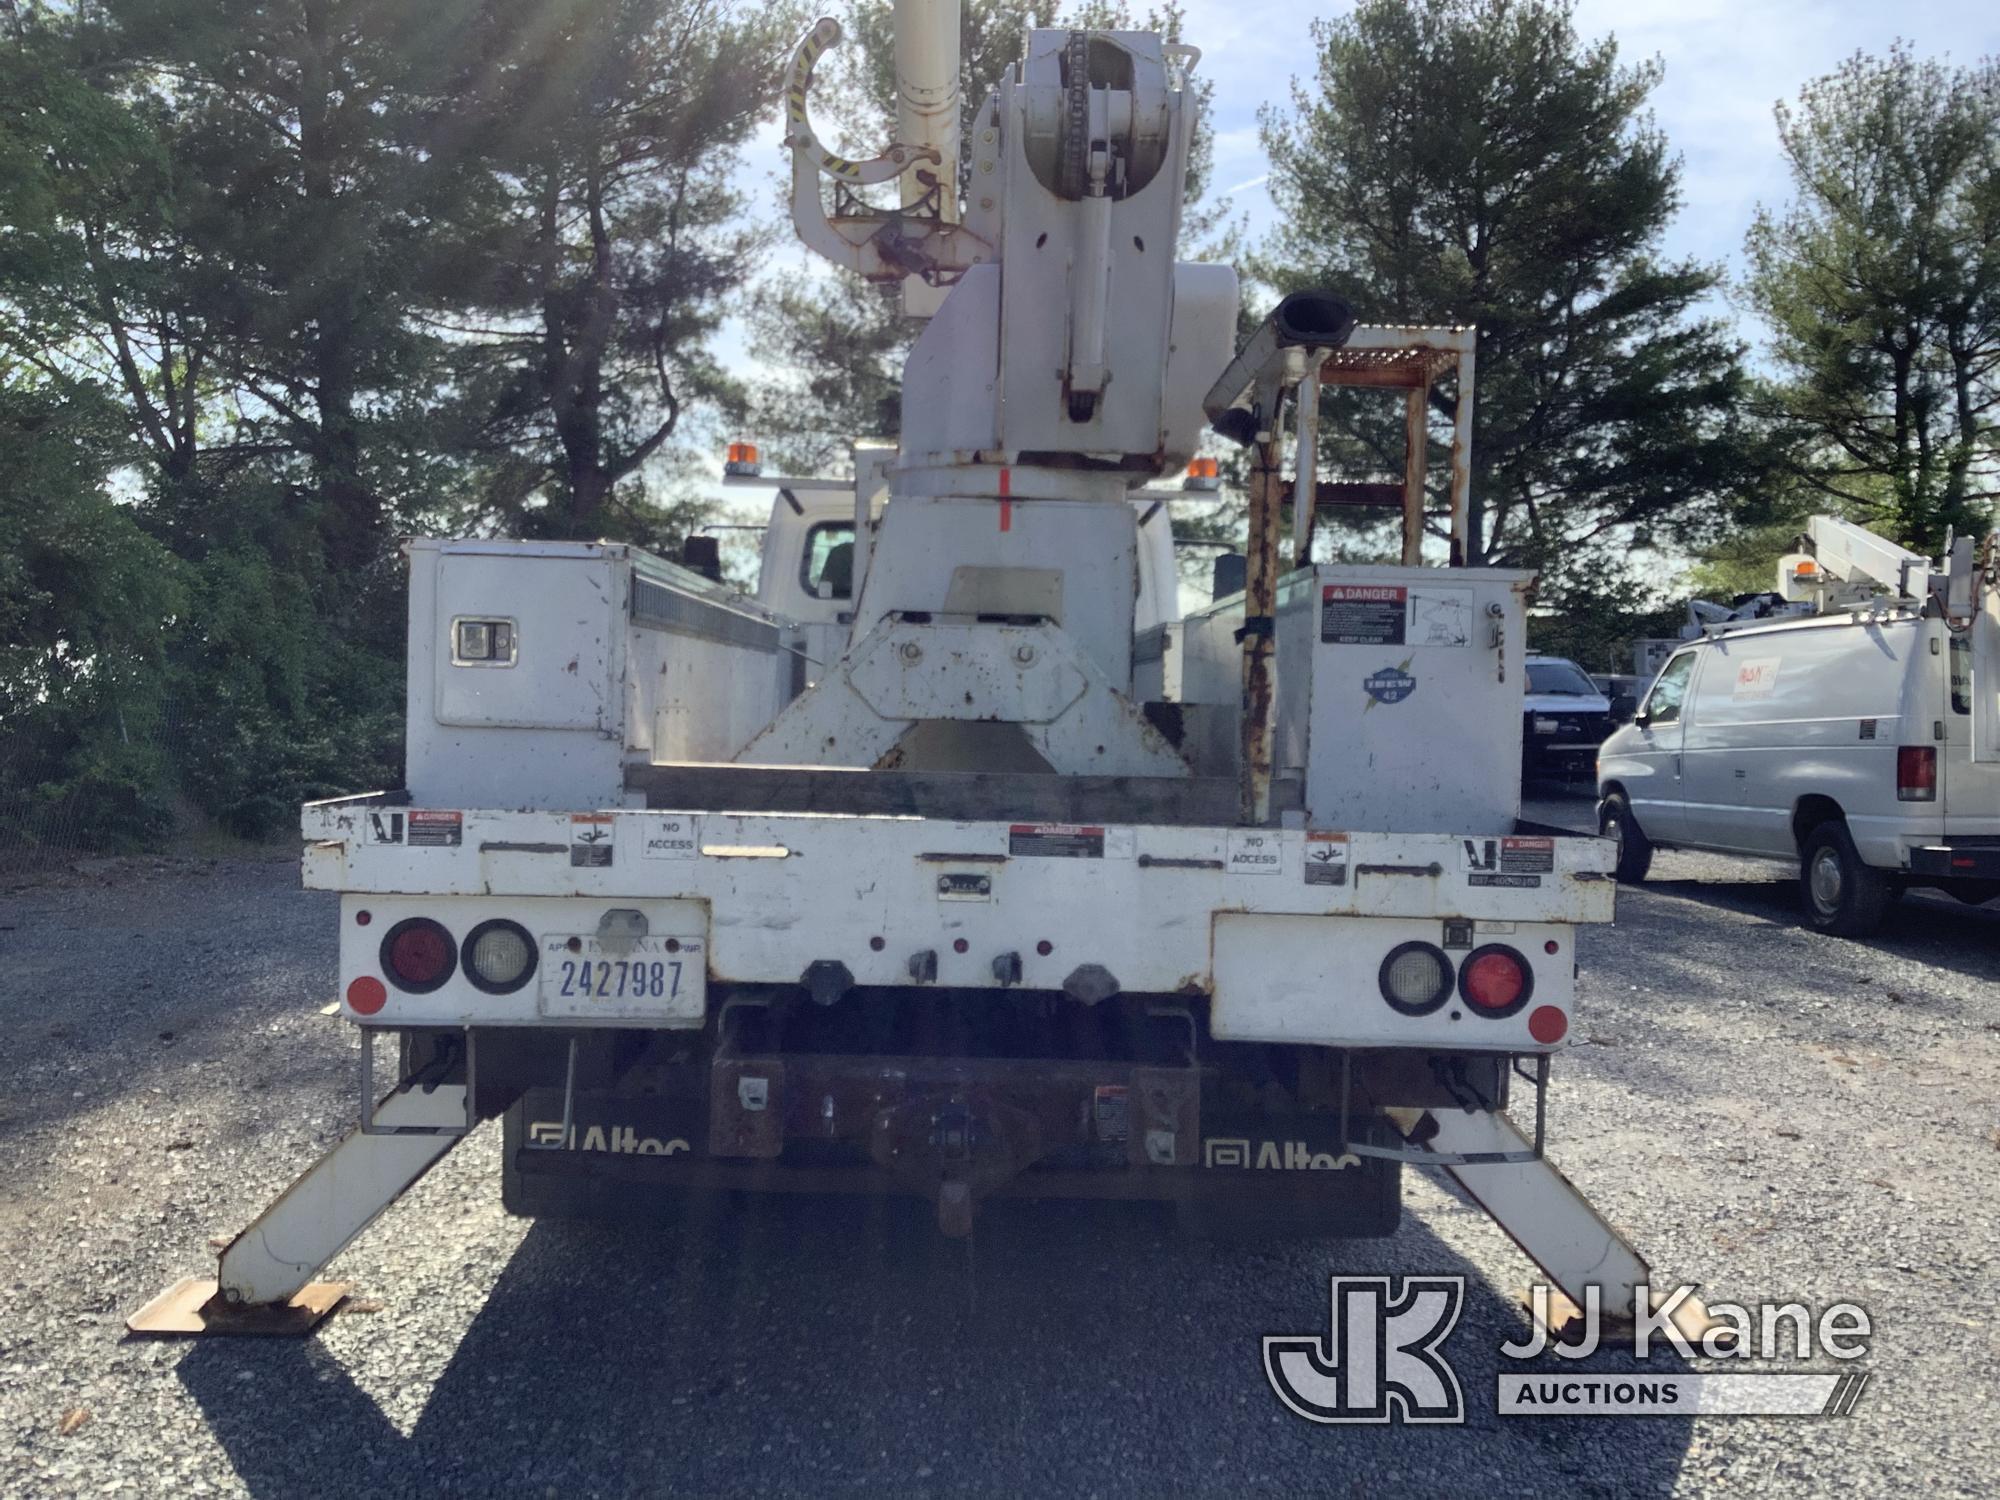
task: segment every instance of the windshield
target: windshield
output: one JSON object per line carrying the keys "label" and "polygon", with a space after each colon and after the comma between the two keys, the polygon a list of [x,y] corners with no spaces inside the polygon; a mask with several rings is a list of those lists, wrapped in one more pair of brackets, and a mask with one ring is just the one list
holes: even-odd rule
{"label": "windshield", "polygon": [[1549,661],[1528,663],[1528,689],[1531,693],[1542,694],[1580,696],[1598,696],[1598,690],[1580,668],[1567,661]]}

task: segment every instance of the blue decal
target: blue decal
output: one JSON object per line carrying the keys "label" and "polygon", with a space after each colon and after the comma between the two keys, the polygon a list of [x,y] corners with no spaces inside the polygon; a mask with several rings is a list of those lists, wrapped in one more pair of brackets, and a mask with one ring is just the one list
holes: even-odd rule
{"label": "blue decal", "polygon": [[1416,679],[1400,667],[1385,667],[1374,672],[1364,680],[1364,687],[1370,698],[1379,703],[1393,705],[1408,697],[1416,689]]}

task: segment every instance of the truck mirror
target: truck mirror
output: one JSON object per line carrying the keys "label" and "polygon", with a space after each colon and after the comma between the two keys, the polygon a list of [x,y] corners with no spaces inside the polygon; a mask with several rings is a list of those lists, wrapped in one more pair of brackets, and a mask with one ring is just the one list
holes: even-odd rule
{"label": "truck mirror", "polygon": [[1244,554],[1235,552],[1222,552],[1213,559],[1212,570],[1212,596],[1218,599],[1243,592],[1247,584],[1247,558]]}
{"label": "truck mirror", "polygon": [[716,582],[720,582],[722,577],[719,550],[719,539],[711,535],[694,534],[686,537],[683,543],[681,557],[682,565]]}

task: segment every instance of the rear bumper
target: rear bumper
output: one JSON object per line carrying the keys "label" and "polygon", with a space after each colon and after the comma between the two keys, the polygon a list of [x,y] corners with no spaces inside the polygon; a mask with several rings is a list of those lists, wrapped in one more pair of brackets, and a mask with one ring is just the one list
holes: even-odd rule
{"label": "rear bumper", "polygon": [[1909,853],[1909,869],[1912,874],[1943,878],[2000,879],[2000,846],[1934,846],[1914,848]]}
{"label": "rear bumper", "polygon": [[[1167,1132],[1145,1112],[1146,1070],[1100,1069],[1104,1077],[1139,1080],[1085,1085],[1078,1108],[1044,1122],[1035,1118],[1086,1071],[1076,1064],[1017,1069],[1003,1093],[900,1082],[886,1110],[856,1131],[845,1121],[783,1120],[828,1080],[772,1075],[771,1060],[758,1060],[757,1072],[777,1086],[768,1103],[780,1128],[754,1156],[726,1121],[738,1101],[712,1098],[706,1120],[698,1103],[618,1094],[578,1094],[570,1103],[570,1128],[565,1136],[561,1090],[531,1090],[509,1111],[503,1169],[508,1206],[517,1213],[645,1214],[648,1191],[849,1194],[939,1200],[948,1182],[962,1183],[972,1200],[1002,1197],[1204,1203],[1254,1214],[1280,1204],[1318,1204],[1333,1211],[1324,1232],[1364,1237],[1392,1234],[1400,1216],[1400,1167],[1394,1162],[1345,1150],[1351,1140],[1385,1147],[1398,1140],[1379,1117],[1356,1118],[1344,1130],[1336,1117],[1202,1118],[1193,1099],[1175,1100]],[[851,1061],[828,1076],[851,1076]]]}

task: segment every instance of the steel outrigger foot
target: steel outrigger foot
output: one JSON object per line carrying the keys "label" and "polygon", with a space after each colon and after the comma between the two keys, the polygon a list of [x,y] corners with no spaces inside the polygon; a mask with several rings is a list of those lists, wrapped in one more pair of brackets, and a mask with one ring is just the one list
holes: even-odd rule
{"label": "steel outrigger foot", "polygon": [[313,1276],[465,1136],[468,1089],[459,1083],[426,1090],[406,1082],[387,1098],[369,1121],[343,1138],[222,1250],[216,1279],[187,1278],[161,1294],[127,1320],[130,1332],[149,1335],[300,1334],[309,1332],[347,1296],[346,1284],[312,1281]]}
{"label": "steel outrigger foot", "polygon": [[[1652,1288],[1649,1265],[1547,1158],[1532,1155],[1532,1145],[1504,1111],[1390,1109],[1384,1111],[1412,1145],[1443,1158],[1505,1154],[1529,1159],[1439,1164],[1547,1276],[1560,1294],[1547,1298],[1548,1331],[1559,1339],[1595,1291],[1605,1320],[1627,1326],[1636,1320],[1640,1287]],[[1700,1299],[1690,1295],[1680,1300],[1667,1319],[1686,1341],[1697,1342],[1708,1330],[1729,1328],[1710,1317]],[[1662,1298],[1652,1295],[1648,1312],[1662,1305]]]}

